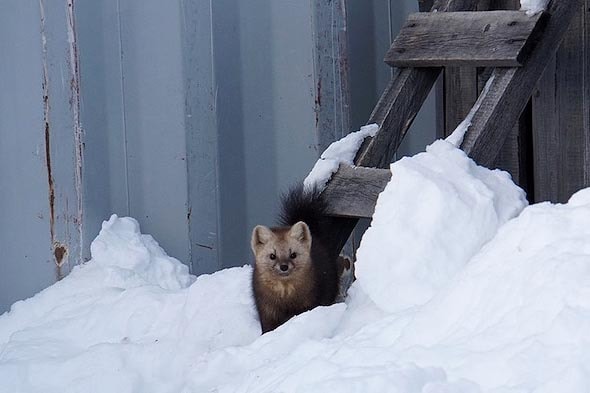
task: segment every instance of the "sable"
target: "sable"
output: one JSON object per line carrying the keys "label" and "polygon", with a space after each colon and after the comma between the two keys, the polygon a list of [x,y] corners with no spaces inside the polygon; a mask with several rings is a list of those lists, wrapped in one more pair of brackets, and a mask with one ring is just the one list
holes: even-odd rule
{"label": "sable", "polygon": [[263,333],[273,330],[294,316],[320,305],[330,305],[334,303],[338,294],[339,286],[339,260],[337,253],[330,252],[327,247],[329,221],[326,217],[326,204],[317,190],[305,190],[300,186],[289,191],[282,200],[281,226],[271,228],[258,225],[252,232],[251,246],[255,257],[255,262],[252,279],[254,299],[259,316]]}

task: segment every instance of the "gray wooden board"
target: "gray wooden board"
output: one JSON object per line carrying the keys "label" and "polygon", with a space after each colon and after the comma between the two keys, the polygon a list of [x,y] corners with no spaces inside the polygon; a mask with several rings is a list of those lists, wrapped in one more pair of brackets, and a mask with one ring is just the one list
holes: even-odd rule
{"label": "gray wooden board", "polygon": [[474,67],[447,67],[444,71],[444,117],[445,129],[444,136],[449,136],[468,114],[475,103],[478,95],[477,86],[477,69]]}
{"label": "gray wooden board", "polygon": [[540,201],[566,202],[573,193],[590,184],[588,177],[590,160],[588,160],[590,139],[590,128],[588,124],[589,86],[588,77],[590,73],[588,58],[589,45],[587,24],[589,20],[589,9],[583,3],[579,8],[559,49],[540,80],[533,98],[534,149],[535,147],[534,161],[535,200]]}
{"label": "gray wooden board", "polygon": [[383,169],[360,167],[354,167],[346,165],[341,165],[338,171],[333,176],[330,181],[329,187],[324,191],[324,197],[330,201],[329,210],[329,214],[336,216],[364,218],[370,218],[373,214],[378,195],[385,187],[391,177],[391,173],[389,169]]}
{"label": "gray wooden board", "polygon": [[542,12],[531,17],[520,11],[487,11],[483,12],[419,13],[411,14],[385,57],[386,63],[399,67],[427,67],[464,65],[481,66],[520,66],[526,57],[533,43],[536,29],[541,28],[545,19]]}
{"label": "gray wooden board", "polygon": [[533,139],[535,160],[534,167],[535,191],[535,199],[539,201],[549,200],[554,201],[559,200],[559,162],[560,158],[557,150],[560,145],[559,134],[558,116],[555,93],[556,61],[554,56],[550,61],[532,97],[533,113]]}
{"label": "gray wooden board", "polygon": [[[532,148],[531,143],[531,121],[530,110],[525,110],[506,139],[498,155],[498,157],[494,165],[499,168],[509,172],[516,183],[525,189],[530,201],[534,193],[532,183],[532,163],[531,152]],[[494,0],[490,2],[490,8],[495,10],[502,9],[507,9],[516,10],[520,8],[520,2],[517,0]],[[478,90],[480,93],[493,70],[492,68],[486,68],[478,70]]]}
{"label": "gray wooden board", "polygon": [[440,68],[404,68],[399,70],[393,78],[383,94],[370,118],[368,123],[377,123],[380,128],[375,137],[365,139],[356,157],[355,164],[359,166],[376,167],[386,167],[391,161],[394,154],[440,73]]}
{"label": "gray wooden board", "polygon": [[504,141],[526,105],[534,87],[546,66],[548,61],[555,52],[572,18],[579,9],[580,0],[554,0],[550,5],[548,10],[551,15],[548,21],[544,34],[529,58],[521,68],[496,68],[492,74],[494,82],[489,90],[482,99],[482,103],[475,115],[461,147],[465,151],[480,164],[486,166],[492,166]]}

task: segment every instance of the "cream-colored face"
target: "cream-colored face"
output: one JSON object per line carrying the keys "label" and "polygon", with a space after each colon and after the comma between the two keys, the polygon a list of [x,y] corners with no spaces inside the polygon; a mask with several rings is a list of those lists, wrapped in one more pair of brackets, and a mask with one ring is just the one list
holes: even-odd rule
{"label": "cream-colored face", "polygon": [[252,232],[251,246],[256,259],[256,264],[258,268],[268,270],[281,277],[287,277],[308,264],[310,260],[310,252],[312,239],[308,226],[303,222],[299,222],[290,227],[271,229],[265,226],[256,226]]}

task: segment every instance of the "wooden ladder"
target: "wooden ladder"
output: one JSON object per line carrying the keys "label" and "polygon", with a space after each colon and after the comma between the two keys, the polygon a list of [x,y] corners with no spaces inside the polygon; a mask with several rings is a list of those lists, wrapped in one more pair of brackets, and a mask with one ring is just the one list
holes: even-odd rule
{"label": "wooden ladder", "polygon": [[342,165],[332,177],[323,193],[328,201],[334,232],[334,247],[341,250],[359,219],[372,216],[377,198],[391,177],[389,165],[404,136],[444,67],[465,65],[490,68],[491,80],[474,105],[471,124],[460,147],[480,165],[492,166],[504,142],[526,105],[547,63],[555,53],[573,17],[581,4],[580,0],[551,0],[545,12],[530,17],[522,11],[475,11],[481,4],[476,0],[422,0],[421,10],[428,4],[430,11],[411,14],[386,55],[385,62],[397,69],[373,111],[367,124],[376,123],[380,127],[376,135],[365,139],[356,155],[353,166]]}

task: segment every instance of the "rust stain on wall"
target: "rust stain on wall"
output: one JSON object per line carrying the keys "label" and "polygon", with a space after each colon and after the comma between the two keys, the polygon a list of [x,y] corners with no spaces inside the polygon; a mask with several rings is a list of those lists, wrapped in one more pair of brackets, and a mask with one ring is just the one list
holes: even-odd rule
{"label": "rust stain on wall", "polygon": [[47,38],[45,28],[45,14],[44,1],[40,0],[41,29],[42,49],[42,70],[43,114],[45,153],[45,164],[47,173],[48,185],[49,219],[50,241],[56,265],[56,277],[58,280],[62,278],[61,265],[66,252],[64,247],[56,242],[55,237],[55,223],[56,219],[55,206],[55,185],[52,171],[51,152],[51,138],[50,115],[49,80],[47,49]]}

